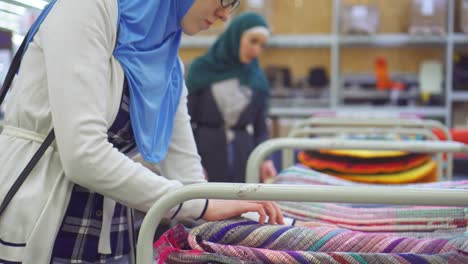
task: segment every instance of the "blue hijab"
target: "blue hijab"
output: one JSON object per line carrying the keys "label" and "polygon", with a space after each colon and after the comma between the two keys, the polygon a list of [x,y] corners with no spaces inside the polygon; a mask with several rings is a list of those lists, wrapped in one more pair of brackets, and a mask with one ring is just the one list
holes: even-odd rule
{"label": "blue hijab", "polygon": [[145,160],[156,163],[162,160],[166,155],[173,129],[174,118],[179,104],[183,83],[182,67],[179,61],[178,52],[182,34],[181,21],[195,0],[118,0],[119,6],[119,35],[114,55],[121,64],[125,72],[130,90],[130,117],[133,130],[138,149]]}
{"label": "blue hijab", "polygon": [[[166,156],[173,129],[174,119],[179,103],[183,85],[182,67],[179,62],[178,53],[182,33],[181,22],[195,0],[117,0],[119,9],[118,27],[119,31],[116,47],[113,54],[123,67],[130,91],[130,117],[135,140],[139,151],[145,160],[156,163],[161,161]],[[53,0],[44,10],[32,27],[31,33],[28,37],[29,42],[57,0]]]}

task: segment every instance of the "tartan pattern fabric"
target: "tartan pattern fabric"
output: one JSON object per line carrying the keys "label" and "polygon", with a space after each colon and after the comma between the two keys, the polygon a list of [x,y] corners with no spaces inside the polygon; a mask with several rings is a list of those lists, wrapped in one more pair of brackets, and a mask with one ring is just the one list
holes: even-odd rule
{"label": "tartan pattern fabric", "polygon": [[[104,255],[98,253],[98,246],[102,222],[103,196],[82,187],[75,185],[72,192],[69,204],[66,211],[65,216],[55,242],[52,254],[52,262],[63,263],[111,263],[118,260],[127,258],[131,250],[129,232],[129,223],[127,217],[127,207],[121,204],[117,203],[115,208],[111,226],[111,235],[110,239],[112,254]],[[135,149],[136,145],[133,138],[129,115],[129,94],[127,85],[124,85],[124,90],[119,111],[116,119],[108,132],[109,142],[113,144],[119,151],[127,155]]]}
{"label": "tartan pattern fabric", "polygon": [[130,100],[130,96],[127,82],[125,79],[124,87],[124,91],[122,96],[120,108],[117,117],[108,132],[108,141],[112,143],[115,148],[119,149],[120,152],[127,154],[131,153],[132,151],[136,149],[136,143],[133,136],[133,131],[131,126],[129,108]]}
{"label": "tartan pattern fabric", "polygon": [[260,225],[254,221],[236,220],[208,223],[195,228],[188,233],[182,226],[175,227],[154,244],[155,250],[155,263],[161,264],[190,263],[321,263],[468,263],[468,239],[467,235],[443,239],[419,239],[375,233],[366,233],[331,227],[304,228],[300,227],[269,225]]}
{"label": "tartan pattern fabric", "polygon": [[116,260],[130,253],[127,213],[126,207],[117,203],[111,225],[111,243],[112,255],[103,255],[98,253],[98,244],[102,223],[103,196],[96,193],[90,192],[88,190],[75,185],[72,199],[68,208],[59,234],[55,243],[53,256],[55,261],[62,263],[107,263],[108,260]]}

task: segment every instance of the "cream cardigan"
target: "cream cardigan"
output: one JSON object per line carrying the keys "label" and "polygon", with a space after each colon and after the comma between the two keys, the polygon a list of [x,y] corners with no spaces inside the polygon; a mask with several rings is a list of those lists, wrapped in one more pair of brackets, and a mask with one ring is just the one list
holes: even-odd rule
{"label": "cream cardigan", "polygon": [[[0,137],[0,200],[4,196],[49,131],[53,126],[56,136],[54,146],[50,147],[0,219],[0,259],[25,263],[48,263],[55,238],[67,206],[72,188],[75,183],[135,209],[146,211],[163,195],[186,184],[205,182],[202,169],[190,126],[186,103],[187,92],[185,88],[175,119],[174,129],[167,156],[159,165],[162,176],[157,175],[149,169],[123,155],[108,142],[106,133],[116,116],[120,103],[124,76],[122,68],[112,54],[116,40],[118,9],[117,0],[62,0],[57,2],[39,30],[23,58],[21,68],[13,86],[7,103],[4,129]],[[205,203],[203,199],[185,202],[177,218],[195,218],[199,216]]]}

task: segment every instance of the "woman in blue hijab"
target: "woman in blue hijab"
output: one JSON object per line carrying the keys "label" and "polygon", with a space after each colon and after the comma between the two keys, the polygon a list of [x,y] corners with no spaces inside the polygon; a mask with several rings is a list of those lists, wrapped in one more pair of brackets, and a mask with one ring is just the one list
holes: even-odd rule
{"label": "woman in blue hijab", "polygon": [[[186,103],[186,91],[178,51],[182,33],[192,35],[208,28],[217,20],[227,20],[231,11],[239,4],[239,0],[102,0],[52,0],[32,27],[20,52],[21,68],[17,62],[10,72],[11,79],[0,92],[0,103],[12,79],[17,74],[6,106],[5,125],[0,138],[0,202],[0,263],[130,263],[133,257],[134,239],[133,208],[145,212],[162,196],[186,184],[205,182],[190,126]],[[268,215],[271,223],[282,223],[282,217],[275,203],[263,202],[193,200],[181,204],[167,213],[166,218],[220,220],[252,211],[261,213],[261,222]],[[22,185],[17,189],[18,177],[40,146],[45,146],[45,151]],[[131,160],[138,152],[140,162]],[[4,207],[5,200],[9,201],[8,207]],[[53,141],[50,147],[45,143]]]}
{"label": "woman in blue hijab", "polygon": [[[245,182],[245,169],[247,160],[253,148],[268,137],[266,121],[267,100],[269,96],[269,85],[263,71],[260,67],[257,59],[263,50],[269,36],[268,26],[263,17],[255,13],[245,13],[236,17],[207,53],[193,61],[189,69],[186,81],[189,92],[189,110],[192,120],[196,142],[209,181],[216,182]],[[275,176],[276,172],[271,161],[266,161],[262,167],[262,179]]]}

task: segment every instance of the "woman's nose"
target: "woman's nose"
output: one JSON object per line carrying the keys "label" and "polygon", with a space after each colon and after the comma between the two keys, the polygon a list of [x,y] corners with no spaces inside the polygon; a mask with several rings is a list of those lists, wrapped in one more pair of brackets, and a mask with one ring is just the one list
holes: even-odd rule
{"label": "woman's nose", "polygon": [[228,8],[219,8],[216,12],[216,17],[225,22],[229,19],[231,12],[232,8],[230,7],[226,7]]}

